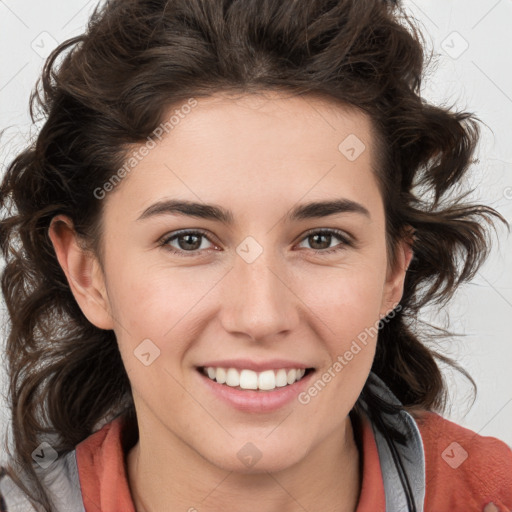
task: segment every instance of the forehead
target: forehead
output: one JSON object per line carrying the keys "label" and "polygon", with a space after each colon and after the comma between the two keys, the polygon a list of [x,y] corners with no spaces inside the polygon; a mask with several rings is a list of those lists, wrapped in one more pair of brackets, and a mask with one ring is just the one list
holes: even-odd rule
{"label": "forehead", "polygon": [[[343,184],[345,192],[360,197],[370,185],[374,185],[373,160],[374,145],[371,122],[368,116],[356,109],[313,95],[301,96],[265,91],[265,93],[232,95],[220,94],[197,99],[194,107],[182,110],[178,104],[168,109],[163,119],[173,119],[172,127],[137,164],[117,189],[125,189],[124,200],[141,209],[157,196],[172,195],[193,200],[233,201],[235,195],[239,199],[257,198],[261,201],[283,201],[283,190],[290,199],[296,200],[307,194],[307,199],[315,200]],[[130,152],[137,152],[143,145],[133,145]]]}
{"label": "forehead", "polygon": [[165,139],[168,143],[173,138],[177,145],[185,139],[190,142],[191,137],[202,143],[204,148],[213,147],[220,141],[230,148],[226,155],[257,148],[259,158],[264,158],[268,152],[275,152],[280,147],[287,148],[300,140],[301,144],[294,147],[291,156],[304,156],[308,154],[317,161],[323,156],[332,160],[337,159],[343,149],[339,146],[349,135],[354,140],[359,139],[371,151],[373,144],[373,137],[371,121],[368,115],[355,107],[344,104],[337,100],[314,94],[297,96],[276,91],[262,91],[258,93],[236,95],[225,93],[218,93],[208,97],[198,99],[194,108],[179,116],[172,114],[181,112],[180,105],[174,105],[164,116],[164,122],[172,116],[177,123]]}

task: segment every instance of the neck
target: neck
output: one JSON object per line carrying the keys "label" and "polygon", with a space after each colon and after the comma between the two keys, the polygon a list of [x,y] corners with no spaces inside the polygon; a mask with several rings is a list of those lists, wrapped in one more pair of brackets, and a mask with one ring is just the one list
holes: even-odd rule
{"label": "neck", "polygon": [[[127,455],[128,477],[136,512],[157,512],[171,510],[181,510],[191,512],[233,510],[240,512],[253,512],[256,497],[259,512],[297,512],[320,510],[324,512],[355,512],[361,485],[359,467],[359,453],[354,438],[351,420],[347,417],[343,428],[333,433],[309,451],[307,456],[292,466],[276,472],[242,473],[224,470],[206,460],[189,446],[169,434],[160,436],[153,430],[144,430],[139,424],[139,439]],[[165,439],[165,444],[156,441]]]}

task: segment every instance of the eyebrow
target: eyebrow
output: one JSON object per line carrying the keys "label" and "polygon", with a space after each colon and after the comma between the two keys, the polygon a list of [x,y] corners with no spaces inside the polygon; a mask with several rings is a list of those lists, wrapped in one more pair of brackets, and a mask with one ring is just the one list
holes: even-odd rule
{"label": "eyebrow", "polygon": [[[146,208],[142,214],[138,217],[138,221],[161,215],[182,215],[217,221],[227,225],[232,225],[234,222],[234,216],[232,212],[221,207],[213,204],[198,203],[184,200],[162,200]],[[371,218],[370,213],[363,205],[348,199],[342,198],[334,200],[311,202],[297,206],[285,215],[285,220],[289,222],[298,220],[313,219],[345,213],[356,213]]]}

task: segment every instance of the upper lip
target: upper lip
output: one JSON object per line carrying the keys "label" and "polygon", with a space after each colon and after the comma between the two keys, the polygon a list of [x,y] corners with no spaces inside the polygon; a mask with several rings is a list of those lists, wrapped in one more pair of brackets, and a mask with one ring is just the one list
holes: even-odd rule
{"label": "upper lip", "polygon": [[275,359],[263,361],[258,361],[246,359],[231,359],[229,360],[221,360],[209,361],[199,366],[204,368],[211,367],[234,368],[238,370],[248,369],[257,372],[274,369],[305,369],[313,367],[299,362],[281,359]]}

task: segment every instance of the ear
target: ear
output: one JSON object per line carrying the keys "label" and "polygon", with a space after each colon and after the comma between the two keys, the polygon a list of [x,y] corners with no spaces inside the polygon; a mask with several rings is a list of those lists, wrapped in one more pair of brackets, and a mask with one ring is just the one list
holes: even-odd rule
{"label": "ear", "polygon": [[383,317],[390,313],[395,308],[402,298],[405,279],[407,270],[413,257],[412,242],[412,236],[404,237],[400,240],[396,249],[396,258],[394,267],[388,269],[381,308],[380,316]]}
{"label": "ear", "polygon": [[79,306],[86,317],[92,324],[101,329],[110,330],[114,327],[113,319],[110,313],[110,308],[103,273],[96,257],[89,251],[82,247],[80,240],[74,229],[72,221],[66,216],[58,215],[52,219],[49,227],[48,234],[52,242],[58,261],[65,274],[72,292]]}

